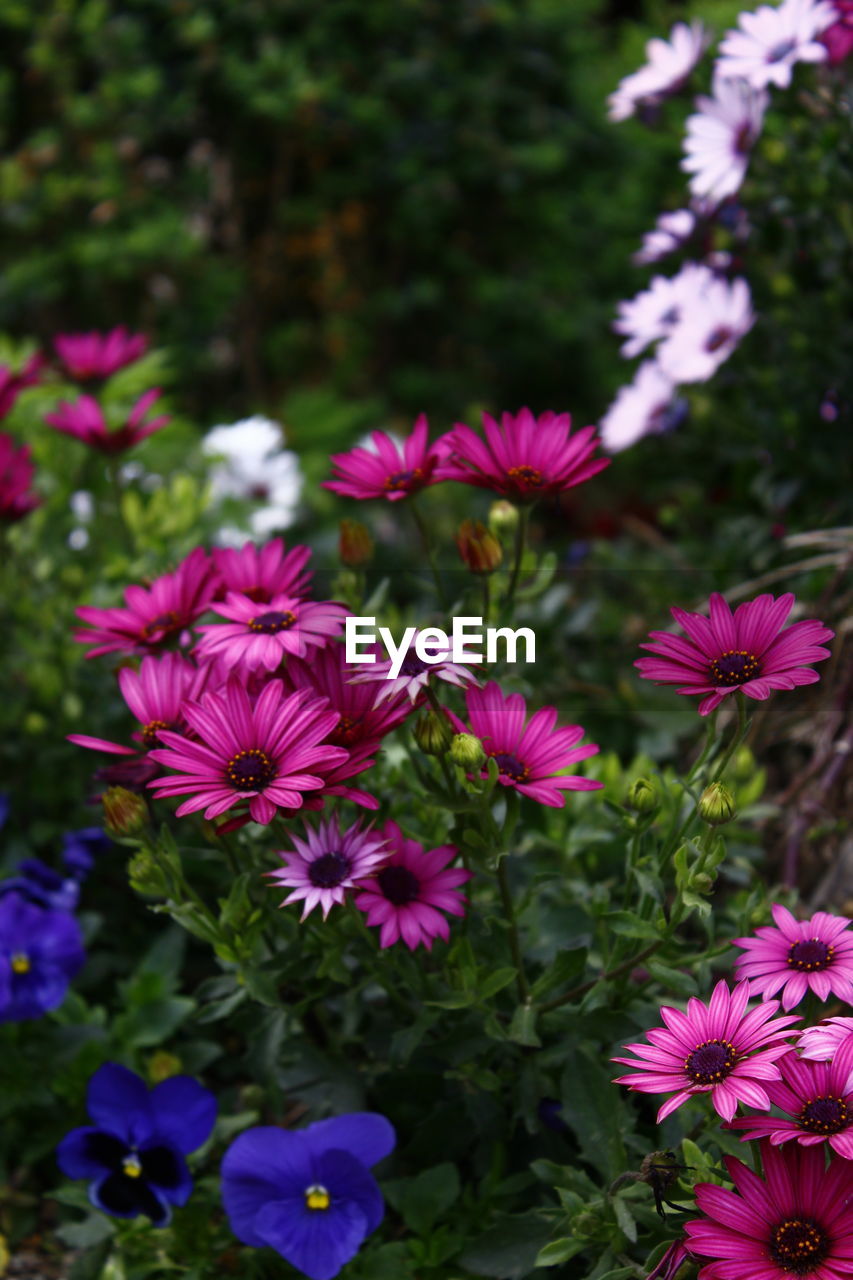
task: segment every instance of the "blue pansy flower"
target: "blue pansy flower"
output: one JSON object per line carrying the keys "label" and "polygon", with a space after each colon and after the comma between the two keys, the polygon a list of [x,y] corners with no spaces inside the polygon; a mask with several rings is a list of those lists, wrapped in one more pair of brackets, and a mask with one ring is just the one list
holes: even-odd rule
{"label": "blue pansy flower", "polygon": [[45,908],[30,901],[18,891],[12,891],[0,897],[0,1022],[36,1018],[62,1004],[70,981],[86,960],[79,924],[69,912]]}
{"label": "blue pansy flower", "polygon": [[184,1206],[194,1186],[184,1156],[206,1142],[216,1119],[216,1102],[212,1093],[187,1075],[169,1077],[150,1090],[140,1076],[117,1063],[106,1063],[90,1078],[87,1095],[87,1108],[94,1125],[72,1130],[57,1147],[57,1158],[61,1171],[70,1178],[89,1178],[89,1198],[95,1207],[113,1216],[130,1219],[145,1213],[156,1227],[166,1226],[171,1217],[171,1206]]}
{"label": "blue pansy flower", "polygon": [[39,858],[22,859],[17,866],[17,874],[0,882],[0,896],[16,891],[29,901],[41,906],[58,910],[75,911],[79,898],[80,888],[78,880],[73,877],[64,877]]}
{"label": "blue pansy flower", "polygon": [[106,853],[114,846],[101,828],[91,827],[68,832],[63,835],[62,862],[71,875],[78,879],[83,879],[93,867],[96,855]]}
{"label": "blue pansy flower", "polygon": [[274,1127],[255,1127],[241,1134],[226,1152],[222,1166],[222,1198],[233,1231],[242,1242],[255,1247],[269,1246],[312,1280],[331,1280],[357,1252],[367,1235],[379,1225],[385,1212],[381,1192],[368,1168],[389,1154],[395,1146],[395,1131],[385,1116],[363,1111],[320,1121],[303,1130],[289,1131]]}

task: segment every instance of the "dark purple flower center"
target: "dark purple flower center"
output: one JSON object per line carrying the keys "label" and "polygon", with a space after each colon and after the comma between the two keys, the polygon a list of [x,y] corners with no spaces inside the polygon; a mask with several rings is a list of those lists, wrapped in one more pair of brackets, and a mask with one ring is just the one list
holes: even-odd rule
{"label": "dark purple flower center", "polygon": [[420,882],[413,872],[406,867],[398,865],[391,865],[381,869],[376,877],[383,896],[395,906],[402,906],[416,899],[420,889]]}
{"label": "dark purple flower center", "polygon": [[313,886],[320,888],[332,888],[338,886],[349,874],[351,864],[349,857],[338,851],[328,851],[309,864],[308,875]]}
{"label": "dark purple flower center", "polygon": [[268,486],[259,482],[251,485],[247,493],[247,497],[259,501],[268,501],[270,496],[270,490]]}
{"label": "dark purple flower center", "polygon": [[770,49],[766,55],[766,62],[771,63],[780,61],[784,58],[796,48],[797,44],[796,40],[789,38],[789,39],[781,41]]}
{"label": "dark purple flower center", "polygon": [[833,958],[835,948],[817,937],[794,942],[790,947],[786,961],[787,965],[800,972],[812,972],[821,971],[829,967]]}
{"label": "dark purple flower center", "polygon": [[400,669],[400,674],[409,677],[415,677],[429,670],[429,666],[420,659],[415,653],[410,651],[403,660]]}
{"label": "dark purple flower center", "polygon": [[719,657],[711,660],[711,679],[720,686],[741,685],[756,677],[759,673],[759,663],[755,655],[747,651],[739,650],[727,650]]}
{"label": "dark purple flower center", "polygon": [[172,723],[156,719],[142,725],[142,737],[144,745],[148,748],[152,748],[158,745],[160,741],[159,734],[161,730],[177,730],[178,726]]}
{"label": "dark purple flower center", "polygon": [[754,136],[751,124],[746,121],[740,125],[735,134],[733,140],[733,148],[736,155],[746,155],[750,150],[754,141]]}
{"label": "dark purple flower center", "polygon": [[276,634],[293,626],[296,621],[295,615],[289,611],[267,611],[248,620],[248,627],[253,633],[268,634]]}
{"label": "dark purple flower center", "polygon": [[772,1230],[770,1241],[771,1251],[774,1259],[785,1272],[803,1276],[811,1274],[827,1256],[829,1242],[825,1231],[812,1220],[795,1218],[784,1221]]}
{"label": "dark purple flower center", "polygon": [[826,1095],[812,1100],[803,1107],[799,1117],[800,1126],[810,1132],[823,1135],[835,1134],[846,1128],[850,1119],[848,1108],[844,1099],[830,1095]]}
{"label": "dark purple flower center", "polygon": [[180,624],[177,614],[173,611],[167,611],[157,616],[142,627],[141,635],[143,639],[151,640],[161,633],[163,636],[179,628]]}
{"label": "dark purple flower center", "polygon": [[684,1069],[694,1085],[711,1085],[721,1082],[730,1072],[738,1060],[737,1052],[731,1042],[719,1040],[709,1040],[696,1047],[685,1060]]}
{"label": "dark purple flower center", "polygon": [[523,782],[530,776],[530,769],[515,756],[509,753],[500,752],[494,753],[493,757],[497,763],[501,774],[516,782]]}
{"label": "dark purple flower center", "polygon": [[423,479],[423,472],[419,467],[411,470],[403,470],[392,473],[386,477],[384,484],[384,488],[389,491],[395,491],[404,490],[410,487],[413,483]]}
{"label": "dark purple flower center", "polygon": [[259,749],[249,749],[238,752],[226,765],[226,776],[235,789],[261,791],[276,777],[276,767],[265,752]]}
{"label": "dark purple flower center", "polygon": [[711,353],[715,352],[725,345],[734,335],[733,330],[726,326],[718,326],[708,337],[705,344],[705,350]]}
{"label": "dark purple flower center", "polygon": [[542,471],[526,465],[513,467],[508,470],[507,475],[524,488],[539,488],[542,484]]}
{"label": "dark purple flower center", "polygon": [[341,746],[349,746],[359,739],[361,735],[361,721],[345,716],[341,716],[336,727],[329,736],[328,741],[334,745]]}

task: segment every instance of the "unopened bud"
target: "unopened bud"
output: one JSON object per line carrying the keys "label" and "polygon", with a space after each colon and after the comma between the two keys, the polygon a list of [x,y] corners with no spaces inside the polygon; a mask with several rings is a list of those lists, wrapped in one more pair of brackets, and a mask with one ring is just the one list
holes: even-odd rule
{"label": "unopened bud", "polygon": [[515,533],[519,520],[519,510],[509,501],[502,499],[492,503],[488,518],[488,524],[491,531],[498,536]]}
{"label": "unopened bud", "polygon": [[656,812],[660,806],[660,798],[657,786],[651,779],[641,777],[635,780],[629,788],[623,802],[626,807],[640,814],[650,814]]}
{"label": "unopened bud", "polygon": [[107,834],[113,836],[130,836],[140,831],[148,823],[148,810],[145,798],[120,786],[108,787],[101,797]]}
{"label": "unopened bud", "polygon": [[451,742],[453,735],[452,729],[446,717],[430,709],[418,718],[414,727],[414,735],[418,746],[425,754],[437,756],[445,754]]}
{"label": "unopened bud", "polygon": [[164,896],[168,891],[163,873],[150,852],[143,849],[136,853],[130,860],[128,864],[128,874],[131,887],[138,893],[147,896]]}
{"label": "unopened bud", "polygon": [[148,1078],[154,1085],[180,1073],[182,1069],[182,1063],[180,1057],[163,1050],[155,1052],[148,1060],[147,1067]]}
{"label": "unopened bud", "polygon": [[359,568],[369,563],[373,557],[374,549],[374,542],[367,528],[359,522],[351,519],[342,519],[340,523],[339,536],[339,554],[341,562],[346,566],[352,568]]}
{"label": "unopened bud", "polygon": [[697,872],[689,879],[689,887],[697,893],[706,895],[710,893],[713,888],[716,879],[711,875],[705,872]]}
{"label": "unopened bud", "polygon": [[466,733],[458,733],[453,736],[449,750],[450,759],[456,764],[466,769],[476,769],[482,766],[487,757],[480,741],[476,736]]}
{"label": "unopened bud", "polygon": [[740,782],[747,782],[755,776],[757,769],[757,764],[753,753],[747,745],[741,745],[734,754],[731,767],[734,778]]}
{"label": "unopened bud", "polygon": [[720,782],[714,782],[704,789],[699,801],[698,808],[699,815],[708,825],[715,826],[722,825],[732,820],[736,815],[736,807],[734,799],[728,788]]}
{"label": "unopened bud", "polygon": [[490,574],[499,567],[503,559],[503,551],[497,538],[481,522],[465,519],[459,527],[456,537],[456,541],[460,556],[471,572],[479,574]]}

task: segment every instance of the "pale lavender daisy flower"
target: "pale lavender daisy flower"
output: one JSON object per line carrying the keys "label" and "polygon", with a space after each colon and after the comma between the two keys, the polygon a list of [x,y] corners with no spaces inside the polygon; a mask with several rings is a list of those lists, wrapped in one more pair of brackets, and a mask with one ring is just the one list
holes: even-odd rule
{"label": "pale lavender daisy flower", "polygon": [[821,1061],[833,1058],[843,1043],[849,1038],[853,1039],[853,1017],[843,1016],[836,1016],[828,1018],[813,1026],[804,1029],[800,1034],[797,1047],[804,1058]]}
{"label": "pale lavender daisy flower", "polygon": [[633,255],[632,260],[636,265],[646,265],[658,261],[683,246],[693,234],[696,227],[697,219],[696,213],[689,209],[680,209],[670,212],[664,212],[659,215],[653,230],[645,234],[641,248]]}
{"label": "pale lavender daisy flower", "polygon": [[707,381],[733,353],[742,338],[752,327],[756,318],[752,308],[749,287],[744,279],[738,278],[730,282],[720,277],[713,277],[703,292],[692,300],[692,305],[684,307],[678,321],[658,350],[657,356],[661,369],[677,383]]}
{"label": "pale lavender daisy flower", "polygon": [[713,274],[706,266],[688,261],[675,277],[654,276],[649,287],[631,299],[619,303],[617,320],[613,323],[614,330],[627,338],[620,349],[621,355],[632,359],[651,343],[668,336],[684,312],[691,309],[713,280]]}
{"label": "pale lavender daisy flower", "polygon": [[741,13],[738,18],[739,30],[728,31],[721,42],[715,70],[724,79],[742,78],[754,89],[761,89],[771,84],[784,89],[790,85],[794,65],[798,62],[819,62],[827,59],[827,48],[815,38],[834,22],[837,16],[832,6],[824,0],[787,0],[779,6],[762,5],[754,12]]}
{"label": "pale lavender daisy flower", "polygon": [[599,425],[603,448],[612,453],[625,449],[646,435],[662,433],[678,423],[684,402],[675,398],[676,386],[654,361],[650,360],[640,365],[636,372],[633,382],[621,388],[614,401],[601,419]]}
{"label": "pale lavender daisy flower", "polygon": [[[392,677],[391,672],[393,664],[390,659],[369,665],[351,679],[352,684],[378,682],[376,705],[400,693],[405,693],[413,704],[425,694],[427,684],[433,679],[461,687],[478,682],[468,666],[448,660],[427,663],[417,656],[416,645],[420,632],[416,631],[412,636],[405,656],[396,677]],[[439,645],[433,643],[426,647],[437,653]]]}
{"label": "pale lavender daisy flower", "polygon": [[320,906],[325,921],[332,906],[343,904],[347,891],[372,874],[391,855],[387,840],[370,828],[363,830],[359,821],[342,832],[336,814],[314,828],[305,825],[305,840],[291,836],[295,851],[281,851],[279,855],[285,864],[284,868],[265,873],[275,884],[292,890],[280,906],[299,901],[304,903],[301,919],[305,919],[315,907]]}
{"label": "pale lavender daisy flower", "polygon": [[621,121],[633,115],[640,105],[656,105],[679,90],[683,86],[708,44],[708,36],[701,21],[695,20],[690,23],[678,22],[673,26],[668,41],[655,36],[645,44],[647,61],[640,69],[623,79],[608,99],[608,116],[613,121]]}
{"label": "pale lavender daisy flower", "polygon": [[689,184],[692,194],[717,203],[732,195],[740,188],[747,170],[751,151],[760,134],[768,99],[765,90],[755,90],[745,82],[724,80],[717,77],[714,82],[714,96],[697,98],[698,113],[689,116],[686,123],[685,154],[680,167],[692,175]]}

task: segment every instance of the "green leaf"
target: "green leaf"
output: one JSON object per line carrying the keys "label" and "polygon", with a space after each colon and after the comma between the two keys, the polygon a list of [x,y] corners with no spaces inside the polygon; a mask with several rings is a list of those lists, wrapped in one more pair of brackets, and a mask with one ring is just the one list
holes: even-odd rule
{"label": "green leaf", "polygon": [[533,999],[539,999],[542,995],[556,987],[571,987],[585,971],[588,947],[582,946],[559,952],[530,990]]}
{"label": "green leaf", "polygon": [[637,1226],[635,1220],[623,1198],[616,1196],[611,1200],[618,1225],[628,1240],[635,1244],[637,1238]]}
{"label": "green leaf", "polygon": [[86,1250],[76,1258],[68,1273],[68,1280],[100,1280],[112,1248],[112,1235],[108,1235],[96,1245]]}
{"label": "green leaf", "polygon": [[129,1010],[116,1019],[114,1026],[117,1041],[131,1047],[143,1048],[161,1045],[188,1018],[195,1008],[195,1001],[187,997],[169,997],[150,1002]]}
{"label": "green leaf", "polygon": [[83,1221],[74,1223],[67,1223],[57,1228],[56,1233],[66,1244],[73,1248],[82,1248],[86,1249],[111,1239],[115,1230],[114,1224],[105,1214],[98,1212],[89,1214]]}
{"label": "green leaf", "polygon": [[640,917],[631,911],[615,911],[604,916],[604,923],[614,932],[623,936],[645,939],[655,939],[659,938],[659,932],[653,923]]}
{"label": "green leaf", "polygon": [[494,971],[483,981],[478,992],[479,999],[487,999],[510,984],[516,978],[517,970],[513,967],[503,967]]}
{"label": "green leaf", "polygon": [[620,1125],[623,1110],[618,1097],[609,1081],[602,1057],[581,1049],[569,1049],[561,1083],[562,1117],[576,1135],[585,1158],[611,1181],[626,1167],[626,1157]]}
{"label": "green leaf", "polygon": [[490,1277],[496,1280],[522,1280],[535,1266],[538,1255],[547,1242],[550,1231],[549,1225],[535,1218],[524,1216],[507,1216],[487,1230],[460,1254],[458,1261],[467,1270],[476,1275]]}
{"label": "green leaf", "polygon": [[564,1237],[551,1242],[539,1251],[534,1263],[534,1267],[547,1267],[556,1265],[565,1261],[584,1249],[586,1243],[575,1239]]}
{"label": "green leaf", "polygon": [[698,993],[697,985],[693,975],[667,966],[655,958],[650,958],[644,963],[650,973],[667,988],[679,995],[686,996],[692,996]]}
{"label": "green leaf", "polygon": [[455,1165],[446,1162],[425,1170],[413,1178],[395,1181],[384,1185],[383,1189],[387,1199],[401,1215],[409,1228],[420,1236],[426,1236],[440,1217],[446,1212],[459,1196],[460,1184],[458,1172]]}
{"label": "green leaf", "polygon": [[508,1033],[509,1039],[519,1044],[532,1047],[541,1047],[541,1041],[536,1032],[536,1021],[537,1013],[534,1007],[528,1003],[517,1007],[511,1021]]}

